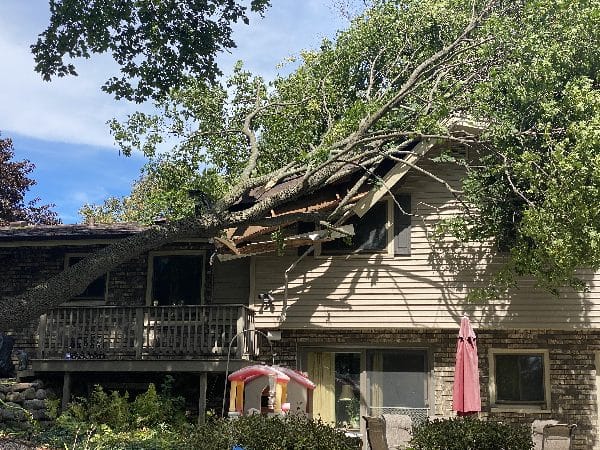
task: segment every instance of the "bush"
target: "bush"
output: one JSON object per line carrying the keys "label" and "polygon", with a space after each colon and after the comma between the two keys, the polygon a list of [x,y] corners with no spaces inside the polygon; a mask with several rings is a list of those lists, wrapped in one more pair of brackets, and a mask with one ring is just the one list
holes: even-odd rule
{"label": "bush", "polygon": [[530,428],[528,426],[503,424],[491,421],[484,421],[472,418],[453,418],[442,420],[435,420],[421,424],[413,429],[413,437],[410,444],[412,449],[419,450],[531,450],[533,446]]}
{"label": "bush", "polygon": [[78,448],[82,445],[90,449],[125,449],[146,450],[176,449],[180,448],[181,432],[186,423],[185,415],[183,411],[184,402],[182,397],[174,397],[171,392],[173,378],[167,376],[159,394],[154,385],[150,384],[147,391],[137,396],[134,401],[130,403],[128,392],[122,395],[115,391],[107,394],[101,386],[95,386],[90,398],[79,398],[69,405],[68,409],[58,417],[54,427],[38,434],[37,442],[63,448]]}
{"label": "bush", "polygon": [[235,445],[241,446],[245,450],[359,450],[362,446],[361,439],[348,437],[341,431],[335,429],[319,420],[312,420],[299,416],[293,415],[285,417],[267,417],[259,415],[241,417],[233,420],[223,419],[210,419],[185,441],[183,448],[201,448],[205,450],[217,450],[230,449]]}

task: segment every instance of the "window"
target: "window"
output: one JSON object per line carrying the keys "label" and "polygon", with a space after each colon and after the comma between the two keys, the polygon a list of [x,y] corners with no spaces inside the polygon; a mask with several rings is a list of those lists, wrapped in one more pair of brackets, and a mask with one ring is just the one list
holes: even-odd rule
{"label": "window", "polygon": [[154,252],[150,254],[149,259],[147,302],[152,305],[164,306],[171,305],[197,305],[202,304],[204,280],[204,253],[182,251],[173,253],[163,252]]}
{"label": "window", "polygon": [[[69,300],[70,303],[75,302],[83,301],[87,304],[92,303],[104,302],[107,289],[107,275],[106,273],[89,284],[85,291]],[[81,254],[67,254],[65,257],[65,268],[72,266],[89,255],[87,254]]]}
{"label": "window", "polygon": [[548,409],[549,391],[548,356],[547,351],[525,350],[506,350],[492,349],[490,355],[490,384],[492,407],[515,407]]}
{"label": "window", "polygon": [[427,356],[425,351],[409,350],[380,350],[367,352],[367,373],[369,414],[375,416],[408,408],[427,408],[428,400]]}
{"label": "window", "polygon": [[357,254],[391,254],[399,256],[405,256],[410,255],[411,197],[405,194],[395,196],[396,203],[390,198],[376,204],[361,218],[355,215],[345,222],[353,225],[355,234],[347,239],[342,238],[321,244],[321,254],[325,255],[344,254],[350,253]]}

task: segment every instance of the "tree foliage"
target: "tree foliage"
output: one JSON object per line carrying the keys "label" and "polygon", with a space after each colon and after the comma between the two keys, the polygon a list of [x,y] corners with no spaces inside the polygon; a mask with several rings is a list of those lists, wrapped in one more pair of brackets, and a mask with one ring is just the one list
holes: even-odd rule
{"label": "tree foliage", "polygon": [[[161,159],[155,145],[167,136],[180,140],[168,158],[173,161],[193,161],[192,167],[209,170],[215,184],[206,183],[206,191],[220,193],[216,202],[199,217],[189,217],[160,226],[104,250],[68,270],[36,290],[24,294],[20,301],[24,304],[45,294],[46,304],[58,304],[117,263],[136,254],[185,236],[214,235],[224,228],[240,225],[289,223],[291,217],[270,215],[273,208],[343,179],[358,166],[363,172],[334,209],[319,217],[307,212],[303,219],[339,224],[352,212],[354,194],[372,180],[373,169],[388,159],[400,163],[422,139],[435,139],[441,144],[469,145],[480,157],[478,165],[466,165],[465,183],[457,190],[446,184],[463,208],[462,215],[441,225],[439,233],[449,233],[463,241],[491,241],[510,254],[510,260],[483,295],[495,295],[523,276],[533,276],[541,286],[553,292],[566,285],[581,288],[576,269],[582,266],[600,270],[598,203],[600,188],[600,122],[599,79],[600,3],[583,0],[379,0],[332,42],[324,41],[319,50],[303,52],[296,71],[268,83],[239,66],[225,84],[191,78],[158,103],[162,115],[135,114],[124,124],[113,124],[114,137],[126,152],[139,148],[152,160]],[[291,177],[298,179],[273,195],[242,208],[235,202],[251,188],[266,188]],[[456,135],[448,125],[454,117],[466,117],[481,124],[482,133]]]}
{"label": "tree foliage", "polygon": [[[288,164],[306,168],[330,159],[347,145],[360,149],[359,158],[364,162],[375,156],[374,147],[383,155],[391,149],[409,148],[418,136],[449,136],[444,124],[452,117],[467,117],[485,124],[485,133],[469,140],[484,149],[477,167],[469,167],[462,189],[463,214],[440,227],[441,234],[447,232],[463,240],[494,241],[498,249],[511,252],[511,260],[482,295],[489,296],[514,284],[518,276],[533,276],[541,286],[553,292],[566,285],[580,289],[584,286],[576,275],[578,267],[600,268],[600,224],[598,216],[600,109],[599,75],[600,53],[593,43],[599,41],[600,4],[582,1],[475,2],[475,10],[488,12],[457,48],[433,62],[429,60],[453,42],[473,17],[473,3],[460,0],[434,0],[422,2],[380,1],[353,22],[349,30],[339,33],[335,42],[324,41],[318,51],[303,52],[298,70],[269,84],[238,67],[225,86],[192,80],[159,105],[164,112],[159,116],[134,115],[126,125],[113,124],[116,139],[127,152],[136,147],[151,155],[166,132],[183,140],[176,152],[195,153],[204,163],[217,169],[230,184],[235,183],[251,154],[253,133],[259,156],[254,172],[257,176],[275,171]],[[244,133],[244,121],[251,117],[252,128]],[[148,137],[141,146],[140,132]]]}
{"label": "tree foliage", "polygon": [[29,160],[14,161],[14,148],[10,138],[0,138],[0,180],[3,180],[0,184],[0,226],[16,221],[25,221],[31,224],[56,224],[60,223],[57,213],[50,209],[55,205],[39,205],[40,199],[36,198],[26,203],[25,198],[26,193],[37,182],[28,176],[36,168]]}
{"label": "tree foliage", "polygon": [[248,23],[248,10],[263,13],[269,4],[269,0],[234,1],[230,0],[129,0],[122,1],[79,0],[49,0],[51,16],[49,25],[31,48],[36,62],[35,70],[48,80],[55,76],[77,75],[75,64],[64,59],[88,58],[95,53],[109,53],[120,67],[121,77],[113,76],[101,88],[117,98],[124,98],[138,102],[151,98],[159,98],[179,83],[187,74],[212,79],[220,73],[215,61],[215,56],[219,51],[236,47],[232,37],[232,24],[241,21]]}
{"label": "tree foliage", "polygon": [[101,223],[134,222],[150,225],[159,219],[177,220],[193,216],[195,209],[195,201],[189,194],[193,191],[210,192],[212,198],[222,195],[222,180],[214,170],[202,169],[193,161],[187,161],[181,158],[174,159],[168,154],[164,154],[150,160],[143,169],[140,178],[133,184],[131,193],[121,198],[110,197],[100,204],[84,204],[79,211],[84,223]]}

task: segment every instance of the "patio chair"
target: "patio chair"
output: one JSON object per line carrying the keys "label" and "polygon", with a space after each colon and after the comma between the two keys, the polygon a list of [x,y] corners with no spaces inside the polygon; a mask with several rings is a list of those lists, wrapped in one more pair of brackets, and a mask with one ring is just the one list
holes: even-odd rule
{"label": "patio chair", "polygon": [[388,450],[385,433],[386,433],[385,422],[383,418],[379,417],[363,416],[366,422],[367,438],[370,450]]}
{"label": "patio chair", "polygon": [[409,415],[395,414],[383,414],[383,418],[385,423],[385,435],[387,446],[389,450],[399,450],[408,448],[412,435],[412,420]]}
{"label": "patio chair", "polygon": [[576,425],[558,424],[548,424],[543,429],[542,450],[570,450]]}
{"label": "patio chair", "polygon": [[534,446],[534,450],[542,450],[543,446],[543,431],[545,426],[558,424],[558,420],[534,420],[531,425],[532,437]]}

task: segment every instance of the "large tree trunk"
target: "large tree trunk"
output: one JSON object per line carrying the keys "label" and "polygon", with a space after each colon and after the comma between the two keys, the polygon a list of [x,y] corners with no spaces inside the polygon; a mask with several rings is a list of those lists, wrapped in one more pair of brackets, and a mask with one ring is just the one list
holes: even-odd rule
{"label": "large tree trunk", "polygon": [[213,235],[217,229],[213,221],[200,219],[187,219],[178,222],[162,226],[156,226],[135,235],[123,239],[100,250],[48,280],[36,286],[29,288],[22,294],[17,296],[0,298],[0,330],[19,330],[36,322],[41,314],[75,296],[83,292],[92,281],[118,265],[148,251],[180,239],[192,237]]}

